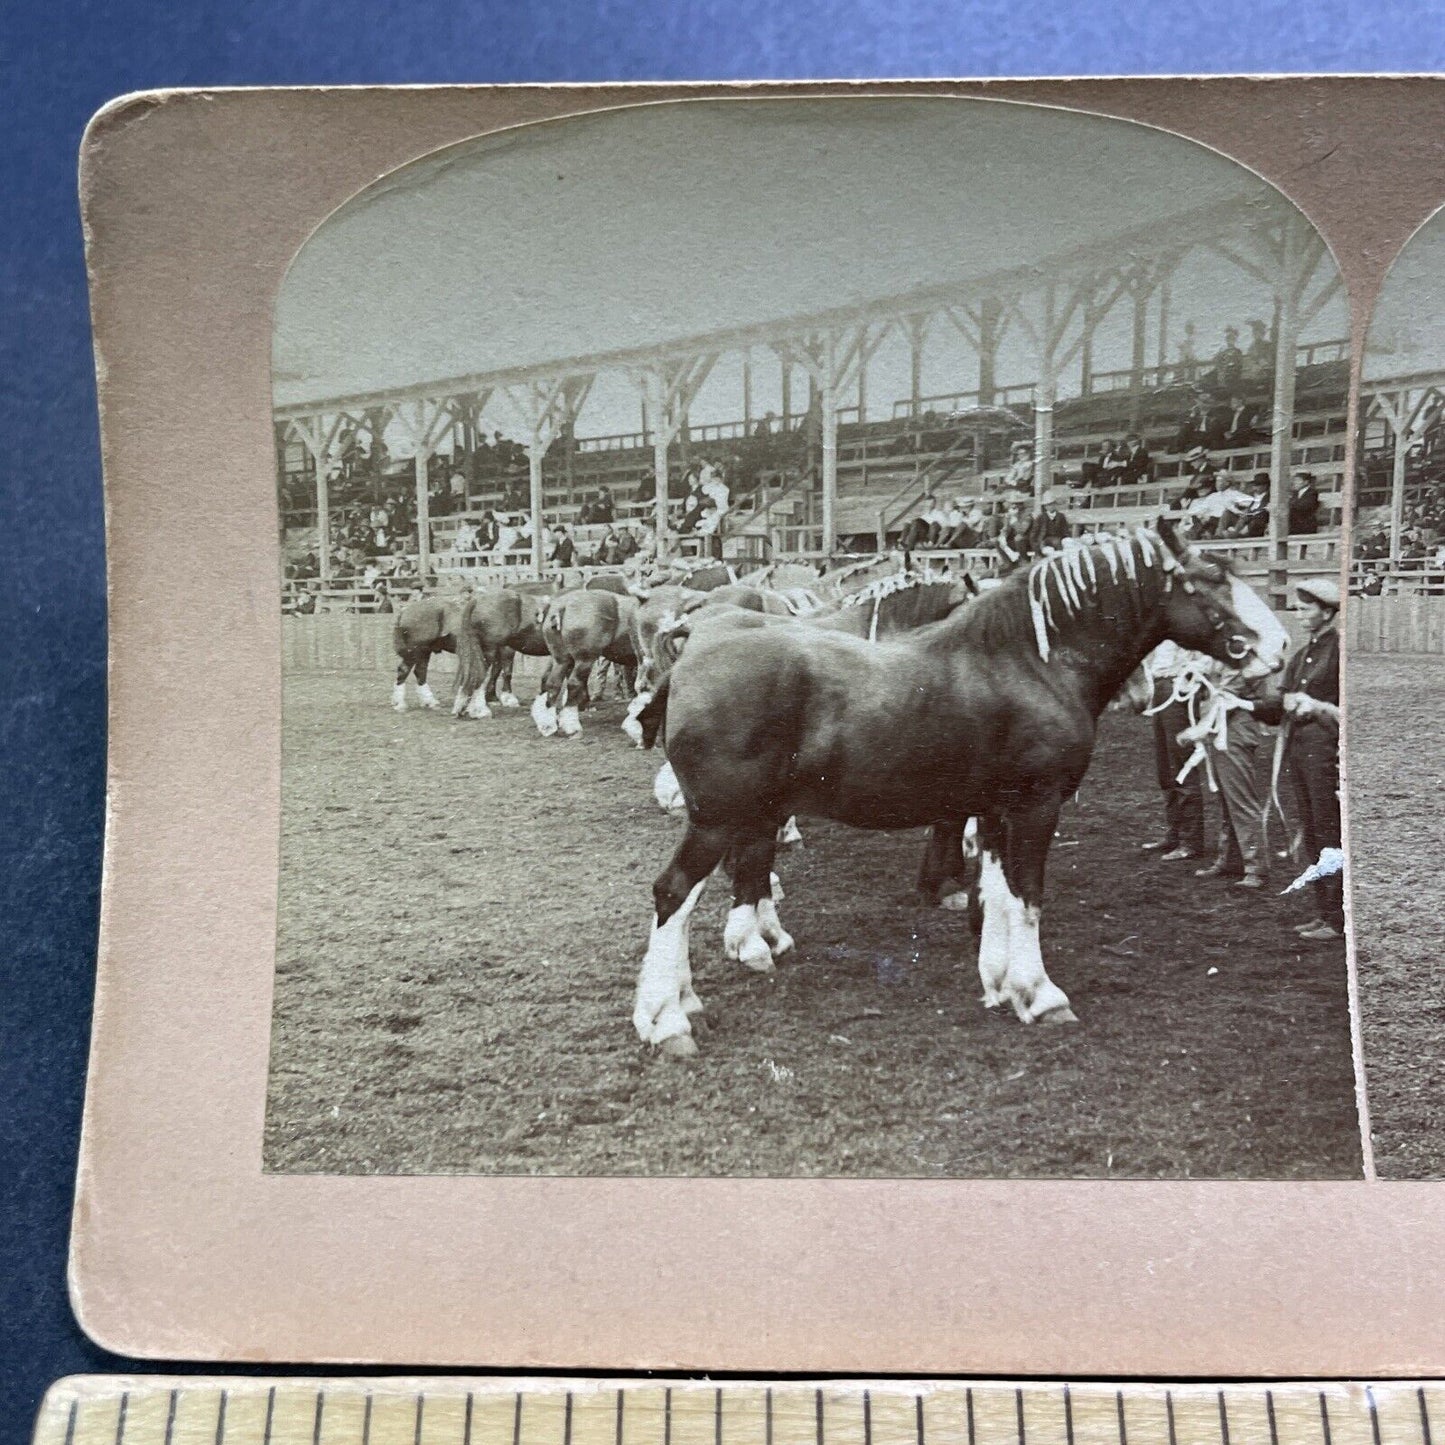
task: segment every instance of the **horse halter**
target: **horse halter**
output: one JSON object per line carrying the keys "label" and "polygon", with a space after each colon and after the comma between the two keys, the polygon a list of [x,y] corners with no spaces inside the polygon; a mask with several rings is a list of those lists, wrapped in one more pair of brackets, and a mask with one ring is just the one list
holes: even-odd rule
{"label": "horse halter", "polygon": [[[1255,646],[1234,629],[1237,619],[1232,612],[1199,587],[1184,569],[1184,565],[1173,553],[1165,551],[1166,592],[1172,590],[1175,572],[1179,573],[1179,585],[1186,594],[1192,597],[1203,613],[1214,637],[1224,637],[1224,650],[1230,661],[1237,663],[1245,661],[1255,650]],[[1216,580],[1222,584],[1228,577],[1229,573],[1212,562],[1203,564],[1217,569],[1219,574]]]}

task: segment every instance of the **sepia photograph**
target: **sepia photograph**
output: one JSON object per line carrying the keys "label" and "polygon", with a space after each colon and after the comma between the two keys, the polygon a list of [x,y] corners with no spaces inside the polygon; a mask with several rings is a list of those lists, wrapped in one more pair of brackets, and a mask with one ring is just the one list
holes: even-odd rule
{"label": "sepia photograph", "polygon": [[[1157,128],[1061,108],[991,100],[860,96],[645,104],[508,130],[438,150],[384,175],[320,223],[293,259],[275,302],[272,379],[283,679],[279,897],[264,1166],[270,1174],[1122,1179],[1359,1179],[1364,1171],[1346,958],[1339,682],[1350,361],[1348,300],[1325,240],[1285,195],[1227,156]],[[1369,595],[1429,592],[1440,392],[1399,342],[1372,400],[1367,380],[1354,586]],[[1438,685],[1427,660],[1351,659],[1352,693]]]}
{"label": "sepia photograph", "polygon": [[1445,1029],[1440,1002],[1445,925],[1432,875],[1445,815],[1440,801],[1445,783],[1445,755],[1435,723],[1445,698],[1445,216],[1438,212],[1417,231],[1391,266],[1377,301],[1363,357],[1349,605],[1351,613],[1347,667],[1354,915],[1362,1036],[1375,1162],[1381,1178],[1445,1177],[1445,1102],[1438,1065]]}

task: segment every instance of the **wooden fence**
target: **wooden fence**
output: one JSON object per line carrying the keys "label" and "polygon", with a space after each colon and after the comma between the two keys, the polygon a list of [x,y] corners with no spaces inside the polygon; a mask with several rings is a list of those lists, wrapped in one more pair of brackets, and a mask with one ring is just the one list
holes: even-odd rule
{"label": "wooden fence", "polygon": [[1404,653],[1445,654],[1445,596],[1413,595],[1375,597],[1353,596],[1348,599],[1346,645],[1350,653]]}

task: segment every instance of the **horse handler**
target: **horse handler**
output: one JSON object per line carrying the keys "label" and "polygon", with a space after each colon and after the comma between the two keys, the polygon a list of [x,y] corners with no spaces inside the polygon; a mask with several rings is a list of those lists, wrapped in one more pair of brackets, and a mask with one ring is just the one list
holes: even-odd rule
{"label": "horse handler", "polygon": [[[1287,664],[1279,695],[1257,705],[1256,716],[1266,723],[1283,723],[1282,752],[1290,774],[1307,864],[1317,863],[1324,848],[1342,848],[1339,790],[1339,639],[1336,624],[1340,603],[1340,587],[1331,579],[1311,579],[1297,585],[1297,609],[1309,634],[1308,645]],[[1328,942],[1343,937],[1343,875],[1336,873],[1311,884],[1318,915],[1295,929],[1303,939]]]}
{"label": "horse handler", "polygon": [[1192,723],[1185,701],[1171,700],[1177,677],[1190,661],[1189,655],[1172,643],[1164,643],[1147,659],[1154,692],[1150,708],[1154,737],[1157,783],[1164,797],[1166,829],[1164,840],[1142,844],[1143,852],[1159,852],[1161,861],[1170,862],[1199,857],[1204,853],[1203,796],[1199,772],[1195,770],[1178,780],[1194,749],[1178,738]]}

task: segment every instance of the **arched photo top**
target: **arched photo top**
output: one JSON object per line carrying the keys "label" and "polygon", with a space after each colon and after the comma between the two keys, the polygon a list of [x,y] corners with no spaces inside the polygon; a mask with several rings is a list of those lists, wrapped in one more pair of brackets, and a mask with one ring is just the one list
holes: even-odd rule
{"label": "arched photo top", "polygon": [[[1032,293],[1048,280],[1100,279],[1068,316],[1078,333],[1087,310],[1111,370],[1142,362],[1130,334],[1127,273],[1145,267],[1150,316],[1142,363],[1162,365],[1191,350],[1203,361],[1221,347],[1226,324],[1248,345],[1251,320],[1271,329],[1284,255],[1278,229],[1293,218],[1307,231],[1320,285],[1336,277],[1331,257],[1294,207],[1251,171],[1202,145],[1137,123],[994,99],[848,97],[835,99],[719,100],[643,105],[532,125],[456,145],[385,176],[327,218],[297,255],[277,301],[273,388],[277,407],[311,407],[449,383],[630,361],[698,340],[725,349],[781,324],[935,311],[993,293]],[[1222,275],[1232,308],[1219,315]],[[1333,337],[1344,335],[1343,317],[1329,316]]]}

